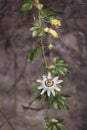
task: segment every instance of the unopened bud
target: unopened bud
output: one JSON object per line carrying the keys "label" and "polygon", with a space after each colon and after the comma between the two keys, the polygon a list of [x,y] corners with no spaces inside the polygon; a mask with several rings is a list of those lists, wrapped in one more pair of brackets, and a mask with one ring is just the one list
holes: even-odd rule
{"label": "unopened bud", "polygon": [[53,123],[58,123],[58,120],[57,120],[53,118],[51,121]]}
{"label": "unopened bud", "polygon": [[50,70],[54,69],[56,67],[53,65],[49,65],[48,68]]}
{"label": "unopened bud", "polygon": [[53,45],[51,44],[48,45],[49,50],[53,49]]}
{"label": "unopened bud", "polygon": [[37,7],[40,11],[43,7],[43,4],[38,3]]}

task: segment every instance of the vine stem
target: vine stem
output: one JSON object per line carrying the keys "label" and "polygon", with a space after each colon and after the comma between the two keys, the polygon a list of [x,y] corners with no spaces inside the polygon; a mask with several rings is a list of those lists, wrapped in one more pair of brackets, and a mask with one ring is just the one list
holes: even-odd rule
{"label": "vine stem", "polygon": [[[42,51],[43,57],[46,68],[48,67],[46,58],[45,53],[45,48],[44,50],[45,47],[41,39]],[[40,10],[38,10],[38,13],[39,23],[41,27],[41,17]]]}
{"label": "vine stem", "polygon": [[38,11],[38,15],[39,21],[40,27],[41,25],[41,16],[40,11]]}
{"label": "vine stem", "polygon": [[50,61],[51,65],[53,62],[52,58],[53,60],[53,54],[51,50],[50,53]]}
{"label": "vine stem", "polygon": [[48,108],[47,106],[46,113],[46,117],[48,117]]}
{"label": "vine stem", "polygon": [[48,68],[47,59],[46,61],[45,52],[44,47],[45,49],[45,47],[42,41],[41,42],[42,48],[42,52],[44,61],[46,68]]}

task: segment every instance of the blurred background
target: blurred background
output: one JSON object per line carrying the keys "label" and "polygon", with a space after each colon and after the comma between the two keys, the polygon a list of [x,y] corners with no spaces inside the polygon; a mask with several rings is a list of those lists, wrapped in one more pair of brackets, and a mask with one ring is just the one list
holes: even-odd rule
{"label": "blurred background", "polygon": [[[31,49],[34,43],[39,43],[39,38],[32,38],[31,33],[28,29],[32,26],[33,20],[32,14],[35,15],[35,10],[28,12],[21,12],[21,4],[22,0],[0,0],[0,130],[43,130],[44,118],[45,114],[45,110],[44,108],[39,111],[27,110],[23,110],[22,105],[27,106],[35,97],[36,95],[32,93],[32,87],[36,85],[35,79],[40,75],[44,74],[44,63],[42,59],[41,53],[35,60],[33,64],[27,61],[27,56]],[[64,77],[63,88],[63,92],[67,93],[67,94],[71,95],[71,99],[69,101],[69,105],[70,109],[68,111],[62,110],[61,112],[57,112],[52,107],[49,111],[49,117],[59,117],[64,118],[66,130],[87,130],[87,92],[86,94],[87,86],[86,87],[87,79],[87,0],[43,0],[41,1],[45,7],[49,7],[54,10],[57,14],[62,23],[62,27],[56,30],[58,33],[60,38],[56,40],[49,36],[43,39],[48,43],[46,44],[50,43],[54,44],[53,54],[58,56],[68,62],[69,66],[70,74],[68,77]],[[32,107],[38,108],[38,106],[43,106],[44,102],[38,102],[36,101],[32,103]],[[49,50],[46,53],[47,58],[49,58]]]}

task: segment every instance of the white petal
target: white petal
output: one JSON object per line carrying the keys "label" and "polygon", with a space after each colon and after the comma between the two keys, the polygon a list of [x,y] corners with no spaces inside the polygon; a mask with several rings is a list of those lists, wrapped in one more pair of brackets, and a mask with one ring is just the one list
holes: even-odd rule
{"label": "white petal", "polygon": [[57,87],[54,89],[57,90],[59,93],[61,90],[61,89]]}
{"label": "white petal", "polygon": [[43,76],[43,80],[47,80],[46,76],[44,74]]}
{"label": "white petal", "polygon": [[52,92],[53,96],[55,96],[55,92],[54,89],[50,92]]}
{"label": "white petal", "polygon": [[56,83],[57,82],[59,77],[57,76],[53,78],[53,81]]}
{"label": "white petal", "polygon": [[48,79],[52,79],[52,77],[51,72],[48,72],[48,76],[47,77]]}
{"label": "white petal", "polygon": [[43,80],[42,85],[43,86],[41,87],[46,88],[45,82]]}
{"label": "white petal", "polygon": [[40,92],[41,96],[46,90],[47,89],[43,89],[41,93]]}
{"label": "white petal", "polygon": [[36,81],[40,83],[42,83],[42,80],[37,79]]}
{"label": "white petal", "polygon": [[47,90],[47,95],[50,96],[51,95],[51,91],[49,90]]}
{"label": "white petal", "polygon": [[59,84],[63,82],[63,80],[59,80],[55,83],[58,84]]}

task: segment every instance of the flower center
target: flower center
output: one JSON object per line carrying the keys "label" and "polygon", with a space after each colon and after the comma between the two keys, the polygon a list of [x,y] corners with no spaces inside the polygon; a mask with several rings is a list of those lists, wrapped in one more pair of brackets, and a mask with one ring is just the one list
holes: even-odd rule
{"label": "flower center", "polygon": [[45,85],[48,87],[52,87],[54,83],[52,79],[48,79],[45,81]]}

